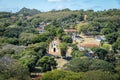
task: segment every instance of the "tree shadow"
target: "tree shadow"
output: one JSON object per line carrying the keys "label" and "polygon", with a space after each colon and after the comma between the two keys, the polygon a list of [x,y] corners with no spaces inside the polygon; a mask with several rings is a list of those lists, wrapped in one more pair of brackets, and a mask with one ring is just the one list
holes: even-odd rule
{"label": "tree shadow", "polygon": [[69,61],[73,58],[71,56],[67,56],[65,59],[65,60]]}

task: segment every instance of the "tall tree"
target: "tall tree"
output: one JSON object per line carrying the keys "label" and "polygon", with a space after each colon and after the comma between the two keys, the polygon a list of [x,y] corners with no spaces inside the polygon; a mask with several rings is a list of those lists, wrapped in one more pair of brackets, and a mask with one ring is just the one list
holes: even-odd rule
{"label": "tall tree", "polygon": [[64,58],[66,58],[66,53],[68,48],[66,47],[68,46],[67,43],[61,43],[60,42],[59,47],[61,51],[61,56]]}

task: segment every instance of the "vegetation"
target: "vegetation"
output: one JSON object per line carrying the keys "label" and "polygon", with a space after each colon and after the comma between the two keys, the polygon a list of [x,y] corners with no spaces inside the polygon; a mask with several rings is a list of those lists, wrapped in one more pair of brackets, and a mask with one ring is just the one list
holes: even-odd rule
{"label": "vegetation", "polygon": [[93,60],[86,58],[80,59],[82,58],[76,58],[72,60],[67,64],[65,65],[65,69],[70,70],[76,72],[84,72],[94,70],[98,70],[109,71],[113,70],[112,71],[114,70],[114,66],[112,64],[102,60]]}
{"label": "vegetation", "polygon": [[44,56],[43,58],[42,56],[42,58],[38,60],[37,65],[42,67],[41,71],[43,72],[47,71],[51,71],[51,70],[56,68],[57,64],[53,57]]}
{"label": "vegetation", "polygon": [[1,58],[0,59],[0,71],[1,69],[0,74],[0,79],[3,80],[1,79],[8,80],[22,80],[20,79],[25,80],[30,80],[28,69],[20,64],[21,63],[17,62],[14,60],[6,56]]}
{"label": "vegetation", "polygon": [[[20,12],[15,13],[5,12],[0,12],[0,80],[30,80],[30,73],[35,72],[37,66],[38,69],[39,67],[38,73],[44,73],[42,80],[120,80],[120,17],[120,10],[118,9],[112,9],[101,11],[85,10],[87,11],[81,10],[71,10],[67,9],[59,10],[54,10],[47,12],[41,12],[35,9],[30,9],[24,8],[19,11]],[[101,42],[100,47],[94,48],[90,48],[83,51],[80,51],[79,45],[73,40],[73,36],[72,34],[70,35],[65,32],[64,33],[64,29],[75,29],[77,30],[76,35],[81,34],[95,38],[95,39],[100,37],[102,36],[105,38],[99,38],[101,39],[100,44]],[[50,55],[49,52],[49,44],[56,38],[60,40],[60,44],[57,46],[59,47],[61,51],[61,55],[62,59],[68,60],[68,63],[63,66],[62,70],[52,70],[58,68],[57,64],[58,64],[56,60],[59,59],[54,55]],[[67,55],[66,55],[69,47],[72,47],[71,56],[70,55],[71,58],[69,62],[68,57]],[[90,52],[90,57],[86,56],[85,54]],[[87,16],[86,20],[84,19],[84,15],[88,15]]]}
{"label": "vegetation", "polygon": [[61,55],[64,59],[66,57],[67,47],[68,45],[66,43],[63,43],[59,44],[59,47],[61,51]]}
{"label": "vegetation", "polygon": [[118,78],[119,80],[118,75],[111,73],[107,71],[101,72],[103,71],[95,71],[81,72],[77,73],[69,71],[65,71],[61,70],[62,71],[56,70],[53,71],[45,73],[43,77],[42,76],[42,80],[48,80],[46,79],[53,80],[118,80]]}

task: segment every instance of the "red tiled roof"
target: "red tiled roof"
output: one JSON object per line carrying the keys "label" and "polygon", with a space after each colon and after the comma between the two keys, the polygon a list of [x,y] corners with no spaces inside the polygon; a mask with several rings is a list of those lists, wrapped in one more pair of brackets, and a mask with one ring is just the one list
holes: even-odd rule
{"label": "red tiled roof", "polygon": [[95,44],[83,44],[80,46],[87,47],[99,47],[99,45]]}
{"label": "red tiled roof", "polygon": [[38,27],[34,29],[38,30],[41,30],[43,28]]}

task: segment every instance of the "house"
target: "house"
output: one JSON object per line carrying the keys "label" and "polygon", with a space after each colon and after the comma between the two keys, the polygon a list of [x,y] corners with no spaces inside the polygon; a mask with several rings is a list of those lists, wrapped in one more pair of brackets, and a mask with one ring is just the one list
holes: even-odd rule
{"label": "house", "polygon": [[35,28],[38,32],[39,30],[39,33],[41,33],[45,32],[44,27],[45,27],[45,23],[41,22],[43,23],[39,23],[41,24],[35,26]]}
{"label": "house", "polygon": [[69,34],[76,33],[77,33],[77,30],[75,29],[64,29],[64,32]]}
{"label": "house", "polygon": [[95,37],[97,41],[105,41],[106,40],[105,36],[99,36]]}
{"label": "house", "polygon": [[81,44],[82,47],[86,47],[90,48],[95,47],[99,47],[100,45],[92,43],[87,43],[85,44]]}
{"label": "house", "polygon": [[80,35],[83,39],[82,43],[80,43],[78,44],[82,47],[83,47],[87,48],[85,47],[89,48],[96,47],[100,47],[100,41],[96,40],[97,39],[93,37],[83,36],[85,35]]}
{"label": "house", "polygon": [[73,33],[72,37],[73,41],[80,43],[83,41],[83,38],[78,34]]}
{"label": "house", "polygon": [[38,33],[42,33],[45,32],[44,28],[38,27],[34,29],[40,32]]}

